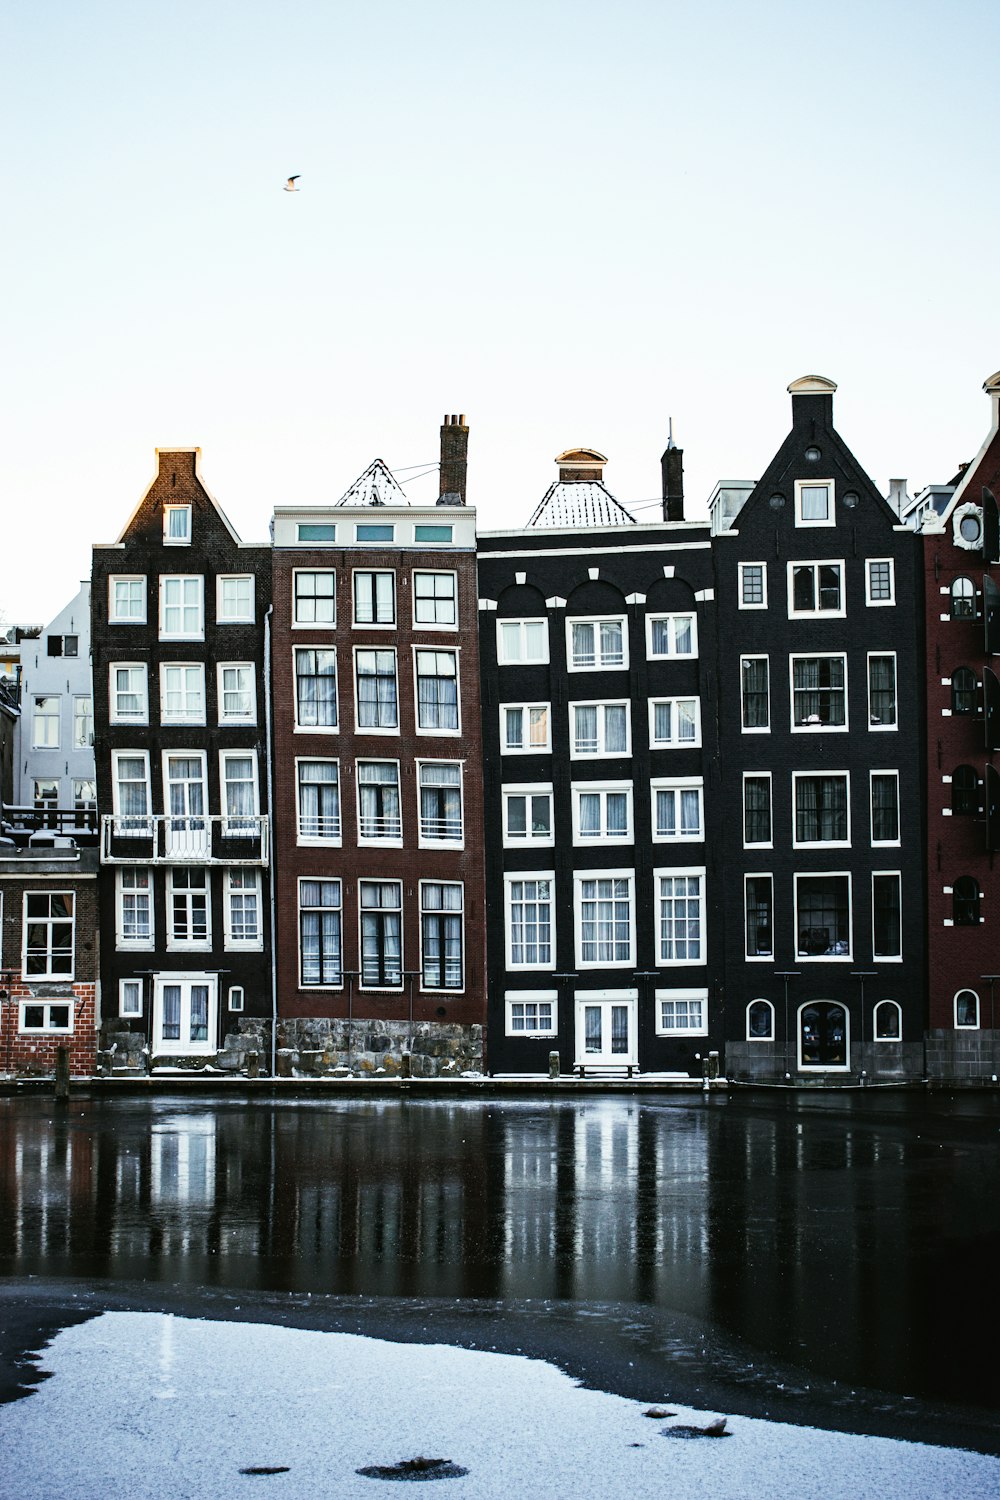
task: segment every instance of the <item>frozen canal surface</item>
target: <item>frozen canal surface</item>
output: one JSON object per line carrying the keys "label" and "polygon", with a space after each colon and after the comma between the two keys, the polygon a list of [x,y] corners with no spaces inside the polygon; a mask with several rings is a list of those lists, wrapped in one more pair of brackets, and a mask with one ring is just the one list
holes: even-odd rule
{"label": "frozen canal surface", "polygon": [[7,1328],[7,1388],[19,1349],[37,1349],[57,1330],[113,1309],[290,1325],[544,1357],[578,1378],[617,1396],[998,1450],[999,1362],[981,1357],[1000,1333],[992,1282],[1000,1253],[1000,1108],[993,1097],[877,1093],[864,1096],[615,1097],[423,1100],[77,1096],[61,1113],[43,1096],[0,1099],[0,1311]]}

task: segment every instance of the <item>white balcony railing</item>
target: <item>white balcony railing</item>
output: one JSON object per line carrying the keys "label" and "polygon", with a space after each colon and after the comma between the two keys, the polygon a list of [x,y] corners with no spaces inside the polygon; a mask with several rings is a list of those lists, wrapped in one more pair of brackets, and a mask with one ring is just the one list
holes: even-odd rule
{"label": "white balcony railing", "polygon": [[230,815],[103,815],[101,819],[101,863],[138,865],[169,864],[267,865],[269,858],[269,821],[267,815]]}

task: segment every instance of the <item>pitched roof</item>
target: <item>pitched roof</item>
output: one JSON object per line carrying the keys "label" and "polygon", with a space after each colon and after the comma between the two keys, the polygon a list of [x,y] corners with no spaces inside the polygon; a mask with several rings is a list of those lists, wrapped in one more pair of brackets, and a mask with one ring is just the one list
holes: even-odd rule
{"label": "pitched roof", "polygon": [[375,459],[347,490],[340,500],[336,502],[337,506],[408,506],[409,502],[404,492],[382,459]]}
{"label": "pitched roof", "polygon": [[634,525],[635,519],[610,493],[602,483],[597,481],[571,481],[559,480],[552,484],[528,521],[528,527],[600,527]]}

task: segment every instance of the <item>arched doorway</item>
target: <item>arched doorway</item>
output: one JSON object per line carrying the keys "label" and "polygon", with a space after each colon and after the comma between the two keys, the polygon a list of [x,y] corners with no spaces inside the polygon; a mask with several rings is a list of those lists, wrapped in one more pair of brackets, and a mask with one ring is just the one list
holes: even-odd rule
{"label": "arched doorway", "polygon": [[846,1070],[849,1066],[849,1020],[845,1006],[829,1001],[811,1001],[800,1007],[798,1014],[798,1033],[799,1067],[805,1070]]}

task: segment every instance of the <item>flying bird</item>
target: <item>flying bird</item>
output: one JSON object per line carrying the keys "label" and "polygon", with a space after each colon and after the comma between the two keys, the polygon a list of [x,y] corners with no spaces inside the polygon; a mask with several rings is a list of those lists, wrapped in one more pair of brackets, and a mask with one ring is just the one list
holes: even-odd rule
{"label": "flying bird", "polygon": [[298,179],[301,174],[296,174],[289,177],[283,191],[290,192],[295,192],[300,191],[295,185]]}

